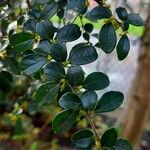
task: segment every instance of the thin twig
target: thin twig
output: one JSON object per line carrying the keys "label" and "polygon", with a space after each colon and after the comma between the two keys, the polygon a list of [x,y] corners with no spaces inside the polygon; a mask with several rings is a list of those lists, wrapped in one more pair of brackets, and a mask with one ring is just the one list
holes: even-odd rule
{"label": "thin twig", "polygon": [[31,4],[30,0],[26,0],[26,2],[30,11],[31,8]]}

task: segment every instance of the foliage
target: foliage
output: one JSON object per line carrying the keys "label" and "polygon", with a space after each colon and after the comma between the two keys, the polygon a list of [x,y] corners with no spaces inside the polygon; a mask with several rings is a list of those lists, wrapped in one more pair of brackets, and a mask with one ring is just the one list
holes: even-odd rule
{"label": "foliage", "polygon": [[[143,21],[139,15],[132,12],[128,13],[126,9],[121,7],[116,9],[117,17],[112,15],[111,6],[104,0],[97,0],[98,6],[94,8],[89,12],[87,0],[60,0],[56,1],[52,0],[35,0],[30,4],[28,0],[28,11],[19,10],[21,15],[18,19],[15,15],[16,12],[11,12],[7,15],[5,14],[6,6],[11,9],[13,6],[7,1],[3,0],[0,4],[2,10],[1,15],[2,19],[1,23],[3,36],[0,54],[2,65],[2,71],[0,73],[0,99],[2,103],[4,103],[4,99],[8,97],[13,83],[13,78],[19,75],[20,77],[25,76],[30,82],[36,81],[34,86],[31,84],[27,85],[26,88],[32,88],[31,92],[25,90],[20,97],[24,98],[28,97],[37,107],[41,107],[54,104],[55,105],[59,105],[62,111],[55,115],[52,121],[52,129],[57,134],[63,134],[71,129],[77,122],[77,117],[82,114],[90,124],[91,128],[80,129],[73,134],[71,139],[76,149],[91,149],[98,142],[99,144],[97,149],[110,150],[116,149],[117,150],[123,149],[130,150],[132,149],[127,141],[118,137],[117,131],[113,128],[107,130],[101,137],[97,132],[95,125],[91,116],[106,112],[112,111],[119,107],[122,104],[124,97],[122,93],[118,91],[110,91],[105,93],[99,99],[95,91],[102,90],[109,86],[110,82],[108,76],[101,72],[93,72],[86,76],[81,66],[97,61],[98,55],[96,47],[100,47],[107,55],[116,49],[117,55],[119,60],[124,60],[128,55],[130,48],[130,44],[128,34],[129,25],[141,26],[144,24]],[[84,24],[82,19],[85,17],[93,21],[103,20],[103,24],[99,31],[96,45],[93,44],[90,38],[93,34],[93,24],[89,23]],[[74,41],[80,38],[82,35],[85,40],[84,44],[79,42],[69,51],[66,44]],[[19,118],[16,123],[16,134],[19,134],[22,130],[21,121]],[[58,16],[60,20],[60,24],[58,25],[54,24],[51,20],[54,15]],[[9,24],[17,19],[17,26],[12,29],[9,29]],[[116,30],[121,27],[120,38],[118,42]],[[81,27],[75,23],[76,18],[80,18],[82,26]],[[31,111],[36,109],[30,106]],[[37,83],[41,84],[39,87]]]}

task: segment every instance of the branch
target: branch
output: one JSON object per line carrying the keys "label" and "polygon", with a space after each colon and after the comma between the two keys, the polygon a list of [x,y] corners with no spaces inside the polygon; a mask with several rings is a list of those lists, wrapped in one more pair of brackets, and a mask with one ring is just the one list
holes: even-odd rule
{"label": "branch", "polygon": [[30,11],[31,8],[31,4],[30,0],[26,0],[26,2]]}

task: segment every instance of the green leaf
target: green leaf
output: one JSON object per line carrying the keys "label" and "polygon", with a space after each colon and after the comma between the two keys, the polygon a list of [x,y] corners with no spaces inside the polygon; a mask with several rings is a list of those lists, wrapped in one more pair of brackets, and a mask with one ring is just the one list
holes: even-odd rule
{"label": "green leaf", "polygon": [[46,59],[45,57],[37,54],[31,54],[26,56],[21,60],[21,61],[19,65],[20,68],[22,72],[26,75],[31,75],[35,73],[39,70],[45,65],[47,60]]}
{"label": "green leaf", "polygon": [[123,21],[127,19],[127,17],[128,13],[126,9],[122,7],[118,7],[116,10],[117,14],[119,18],[119,19],[123,20]]}
{"label": "green leaf", "polygon": [[37,21],[33,18],[29,18],[23,25],[24,29],[28,31],[36,32],[36,27]]}
{"label": "green leaf", "polygon": [[89,23],[86,23],[84,26],[84,30],[89,33],[91,33],[92,32],[94,28],[93,24]]}
{"label": "green leaf", "polygon": [[59,6],[57,2],[53,1],[51,4],[47,5],[46,4],[41,14],[41,18],[43,19],[47,19],[53,17],[57,12],[59,8]]}
{"label": "green leaf", "polygon": [[58,30],[56,38],[61,41],[64,42],[70,42],[78,39],[81,35],[80,27],[78,25],[74,24],[69,24],[67,25],[66,25],[60,29]]}
{"label": "green leaf", "polygon": [[128,141],[120,138],[120,139],[117,140],[116,146],[114,146],[115,150],[133,150],[131,146]]}
{"label": "green leaf", "polygon": [[51,49],[50,48],[51,55],[54,60],[58,62],[64,62],[66,60],[67,56],[67,49],[65,45],[63,43],[59,42],[55,44],[52,44]]}
{"label": "green leaf", "polygon": [[52,128],[55,133],[59,134],[63,134],[65,132],[69,131],[72,127],[75,121],[76,116],[76,112],[73,110],[66,110],[64,111],[63,111],[56,115],[52,121]]}
{"label": "green leaf", "polygon": [[116,47],[117,51],[117,54],[118,58],[120,61],[125,59],[127,56],[129,52],[130,48],[130,42],[127,36],[125,35],[123,35],[120,39],[117,45],[117,49]]}
{"label": "green leaf", "polygon": [[84,0],[69,0],[69,2],[66,7],[66,11],[70,10],[74,11],[78,13],[82,13],[86,7],[86,1]]}
{"label": "green leaf", "polygon": [[8,73],[10,72],[5,71],[1,71],[0,74],[0,92],[1,90],[4,94],[8,94],[6,93],[10,92],[12,83],[13,82],[13,78],[12,74]]}
{"label": "green leaf", "polygon": [[44,72],[48,78],[49,82],[50,81],[60,82],[60,80],[65,78],[66,74],[65,76],[65,71],[62,65],[56,62],[51,62],[44,67]]}
{"label": "green leaf", "polygon": [[83,83],[84,77],[84,73],[83,69],[79,66],[72,66],[68,68],[67,75],[67,79],[70,85],[71,84],[72,86],[77,85],[81,85]]}
{"label": "green leaf", "polygon": [[89,74],[84,81],[83,85],[85,89],[92,90],[100,90],[106,88],[109,84],[110,83],[109,80],[108,76],[101,72],[94,72],[90,74]]}
{"label": "green leaf", "polygon": [[91,19],[92,20],[96,20],[100,19],[109,18],[113,15],[112,14],[111,10],[107,7],[102,6],[98,6],[94,8],[87,14],[87,17]]}
{"label": "green leaf", "polygon": [[88,129],[82,129],[73,134],[72,139],[73,144],[77,147],[80,148],[87,148],[94,144],[95,140],[94,133]]}
{"label": "green leaf", "polygon": [[45,83],[39,87],[36,93],[36,101],[41,105],[45,105],[53,103],[56,99],[59,91],[60,84],[56,84],[55,82],[48,82],[46,83]]}
{"label": "green leaf", "polygon": [[119,107],[122,103],[124,98],[124,96],[121,92],[115,91],[108,91],[110,92],[106,92],[105,95],[104,93],[98,102],[96,106],[95,111],[96,113],[100,113],[109,112],[114,110]]}
{"label": "green leaf", "polygon": [[113,24],[109,22],[109,23],[106,24],[102,26],[102,27],[99,34],[99,43],[100,47],[104,52],[109,54],[110,53],[113,51],[116,45],[117,39],[115,30]]}
{"label": "green leaf", "polygon": [[46,41],[40,41],[37,46],[35,50],[35,52],[39,53],[43,55],[51,54],[50,53],[51,44],[49,42],[45,40]]}
{"label": "green leaf", "polygon": [[94,109],[97,102],[97,99],[98,97],[95,91],[86,91],[82,94],[81,98],[82,104],[84,109],[88,111],[92,111]]}
{"label": "green leaf", "polygon": [[101,138],[101,143],[102,147],[111,147],[115,145],[117,141],[118,137],[118,135],[115,129],[114,128],[110,128],[112,129],[107,129],[109,130],[105,131]]}
{"label": "green leaf", "polygon": [[19,52],[23,52],[27,50],[32,49],[35,42],[35,38],[34,40],[35,36],[33,34],[26,32],[21,32],[19,33],[13,34],[10,38],[10,44],[15,51]]}
{"label": "green leaf", "polygon": [[38,24],[37,22],[36,29],[37,33],[41,36],[42,39],[52,39],[54,35],[54,29],[53,25],[50,21],[46,20],[44,20],[40,21]]}
{"label": "green leaf", "polygon": [[80,107],[81,103],[81,101],[79,97],[77,97],[79,96],[73,93],[69,92],[65,94],[60,98],[59,102],[60,106],[64,108],[65,109],[76,109]]}
{"label": "green leaf", "polygon": [[79,65],[83,65],[88,64],[94,61],[98,58],[98,55],[95,48],[92,46],[87,45],[83,43],[82,43],[80,44],[79,44],[73,47],[71,51],[69,56],[69,60],[72,64]]}
{"label": "green leaf", "polygon": [[129,13],[127,17],[127,20],[129,24],[137,26],[143,26],[144,25],[144,21],[143,20],[139,15],[140,14],[133,13]]}

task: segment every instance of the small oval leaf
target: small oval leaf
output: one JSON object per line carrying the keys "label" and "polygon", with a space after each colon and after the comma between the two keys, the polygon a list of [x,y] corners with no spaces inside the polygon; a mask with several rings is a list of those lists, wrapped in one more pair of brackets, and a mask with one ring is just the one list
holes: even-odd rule
{"label": "small oval leaf", "polygon": [[60,29],[58,30],[56,38],[61,41],[64,42],[70,42],[78,39],[81,35],[80,27],[78,25],[74,24],[69,24],[67,25],[66,25]]}
{"label": "small oval leaf", "polygon": [[21,60],[21,61],[19,65],[20,68],[22,72],[26,75],[31,75],[35,73],[39,70],[45,65],[47,60],[46,59],[44,56],[36,54],[31,54],[26,56]]}
{"label": "small oval leaf", "polygon": [[127,20],[129,24],[137,26],[143,26],[144,25],[144,21],[143,20],[139,15],[140,14],[133,13],[129,13],[127,17]]}
{"label": "small oval leaf", "polygon": [[79,65],[83,65],[88,64],[94,61],[98,58],[98,55],[95,48],[92,46],[87,45],[83,43],[82,43],[80,44],[79,44],[73,47],[71,51],[69,56],[69,60],[72,64]]}
{"label": "small oval leaf", "polygon": [[122,7],[118,7],[116,10],[117,14],[119,18],[119,19],[124,20],[128,19],[127,18],[128,13],[126,9]]}
{"label": "small oval leaf", "polygon": [[82,94],[81,98],[82,104],[84,109],[88,111],[92,111],[94,109],[97,102],[97,99],[98,97],[95,91],[86,91]]}
{"label": "small oval leaf", "polygon": [[57,84],[54,82],[49,82],[45,83],[39,87],[36,93],[36,97],[35,95],[37,102],[41,105],[45,105],[53,103],[56,99],[57,97],[60,85],[61,84]]}
{"label": "small oval leaf", "polygon": [[108,23],[104,25],[103,25],[100,31],[99,36],[99,45],[100,47],[104,52],[109,54],[110,53],[113,51],[116,45],[117,40],[116,33],[114,27],[112,23]]}
{"label": "small oval leaf", "polygon": [[89,74],[84,81],[83,85],[85,89],[92,90],[100,90],[106,88],[109,84],[110,83],[109,80],[108,76],[101,72],[94,72],[90,74]]}
{"label": "small oval leaf", "polygon": [[92,145],[93,145],[95,141],[94,134],[93,132],[88,129],[82,129],[73,134],[72,139],[73,144],[77,147],[80,148],[88,148]]}
{"label": "small oval leaf", "polygon": [[125,59],[127,56],[129,52],[130,48],[130,42],[127,36],[125,35],[123,35],[120,39],[117,45],[117,49],[116,47],[117,51],[117,54],[118,58],[120,61]]}
{"label": "small oval leaf", "polygon": [[81,85],[83,83],[84,77],[84,73],[83,69],[79,66],[72,66],[68,68],[67,75],[67,79],[69,83],[73,86],[77,85]]}
{"label": "small oval leaf", "polygon": [[76,116],[76,112],[73,110],[67,110],[63,111],[58,114],[53,118],[52,123],[52,128],[55,133],[59,134],[63,134],[65,132],[69,131],[72,127],[75,121]]}
{"label": "small oval leaf", "polygon": [[101,138],[101,143],[102,147],[110,147],[115,146],[116,142],[117,142],[118,136],[117,132],[114,128],[110,128],[112,129],[107,129],[109,130],[105,131]]}
{"label": "small oval leaf", "polygon": [[124,98],[124,96],[121,92],[115,91],[108,91],[110,92],[106,92],[105,95],[104,93],[98,102],[96,106],[95,111],[96,113],[100,113],[109,112],[114,110],[119,107],[122,103]]}
{"label": "small oval leaf", "polygon": [[59,102],[60,106],[64,108],[65,109],[76,109],[80,107],[81,103],[81,101],[79,97],[77,97],[79,96],[73,93],[69,92],[65,94],[60,98]]}

